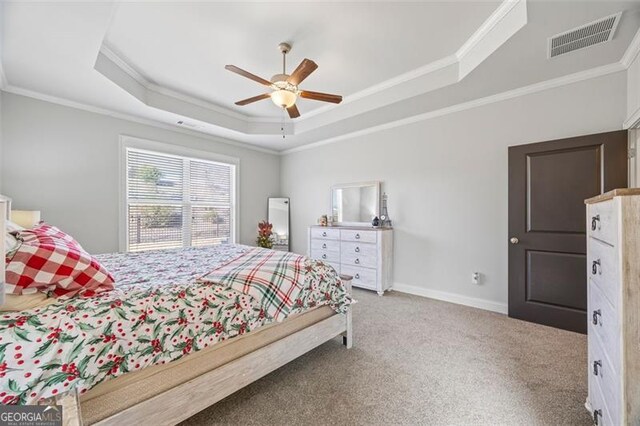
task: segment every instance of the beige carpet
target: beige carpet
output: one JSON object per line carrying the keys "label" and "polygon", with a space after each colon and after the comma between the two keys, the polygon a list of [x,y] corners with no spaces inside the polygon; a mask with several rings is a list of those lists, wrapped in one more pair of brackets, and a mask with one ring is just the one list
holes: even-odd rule
{"label": "beige carpet", "polygon": [[359,302],[354,308],[355,348],[346,351],[338,338],[325,344],[186,421],[184,425],[227,424],[269,424],[273,425],[304,424],[428,424],[434,425],[481,424],[527,425],[531,424],[570,425],[590,425],[590,418],[584,407],[586,392],[586,336],[511,319],[499,314],[395,292],[379,297],[374,293],[356,289],[355,296]]}

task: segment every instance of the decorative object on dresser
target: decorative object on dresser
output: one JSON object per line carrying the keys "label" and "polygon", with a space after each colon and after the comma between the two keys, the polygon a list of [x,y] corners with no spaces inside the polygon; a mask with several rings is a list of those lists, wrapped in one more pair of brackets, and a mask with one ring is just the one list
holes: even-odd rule
{"label": "decorative object on dresser", "polygon": [[385,192],[382,197],[382,208],[380,218],[380,226],[387,227],[391,227],[392,223],[389,217],[387,204],[388,200],[388,196]]}
{"label": "decorative object on dresser", "polygon": [[607,425],[638,424],[640,420],[640,188],[618,189],[587,200],[587,219],[588,313],[588,395],[586,407],[591,412],[596,425]]}
{"label": "decorative object on dresser", "polygon": [[290,201],[289,198],[268,198],[268,222],[273,225],[273,233],[272,237],[274,250],[286,251],[290,251],[289,240]]}
{"label": "decorative object on dresser", "polygon": [[352,227],[332,227],[310,226],[309,231],[309,242],[308,253],[311,258],[322,260],[334,267],[338,273],[353,276],[352,286],[378,291],[379,296],[392,286],[393,232],[392,228]]}

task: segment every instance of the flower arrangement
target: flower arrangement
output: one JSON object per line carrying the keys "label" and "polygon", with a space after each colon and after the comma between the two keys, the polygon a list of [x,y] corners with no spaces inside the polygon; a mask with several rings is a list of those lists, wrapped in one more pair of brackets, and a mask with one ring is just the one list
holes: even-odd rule
{"label": "flower arrangement", "polygon": [[258,224],[258,236],[256,241],[258,246],[265,248],[272,248],[273,244],[272,235],[272,229],[273,225],[267,221],[263,221]]}

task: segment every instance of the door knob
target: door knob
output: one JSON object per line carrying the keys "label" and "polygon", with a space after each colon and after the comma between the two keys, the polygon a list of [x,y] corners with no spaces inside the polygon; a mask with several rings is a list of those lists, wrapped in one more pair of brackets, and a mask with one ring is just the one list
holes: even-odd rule
{"label": "door knob", "polygon": [[519,239],[516,237],[511,237],[510,239],[510,243],[515,245],[519,243]]}

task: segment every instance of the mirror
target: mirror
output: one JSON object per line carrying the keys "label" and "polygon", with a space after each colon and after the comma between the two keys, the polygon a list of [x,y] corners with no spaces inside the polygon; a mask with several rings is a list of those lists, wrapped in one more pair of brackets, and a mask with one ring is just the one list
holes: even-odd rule
{"label": "mirror", "polygon": [[380,192],[380,182],[367,182],[360,183],[337,185],[333,186],[331,192],[331,211],[334,218],[338,225],[353,226],[370,226],[374,217],[379,216]]}
{"label": "mirror", "polygon": [[274,242],[273,249],[283,251],[289,251],[289,198],[268,198],[268,222],[274,225],[272,229]]}

